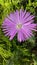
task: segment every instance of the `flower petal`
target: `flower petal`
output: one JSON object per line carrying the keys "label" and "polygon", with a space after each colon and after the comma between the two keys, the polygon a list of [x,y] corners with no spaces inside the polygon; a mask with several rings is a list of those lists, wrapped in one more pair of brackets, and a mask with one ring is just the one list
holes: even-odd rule
{"label": "flower petal", "polygon": [[15,24],[19,22],[19,11],[17,9],[16,12],[12,13],[7,17],[11,20],[13,20],[11,21],[15,23]]}
{"label": "flower petal", "polygon": [[27,21],[31,20],[36,16],[31,15],[25,20]]}
{"label": "flower petal", "polygon": [[28,11],[23,18],[25,19],[30,16],[30,13]]}
{"label": "flower petal", "polygon": [[9,40],[12,40],[16,34],[18,32],[16,30],[11,33],[13,34],[10,34],[10,36]]}
{"label": "flower petal", "polygon": [[32,31],[28,28],[26,27],[28,26],[24,26],[22,29],[22,31],[26,39],[29,39],[32,35],[33,37]]}
{"label": "flower petal", "polygon": [[24,12],[21,8],[20,10],[20,14],[19,12],[20,17],[19,15],[20,23],[24,24],[23,23],[23,17],[24,17],[26,13],[26,9]]}
{"label": "flower petal", "polygon": [[17,38],[18,38],[18,42],[19,40],[20,42],[25,40],[25,38],[22,32],[21,33],[21,29],[18,33]]}
{"label": "flower petal", "polygon": [[34,22],[34,20],[31,20],[29,21],[22,25],[28,25]]}
{"label": "flower petal", "polygon": [[4,23],[2,25],[3,30],[5,34],[5,36],[10,36],[10,40],[13,39],[13,38],[16,33],[16,25],[7,18],[4,20]]}
{"label": "flower petal", "polygon": [[35,16],[31,15],[30,16],[24,19],[23,18],[23,23],[25,23],[32,20]]}

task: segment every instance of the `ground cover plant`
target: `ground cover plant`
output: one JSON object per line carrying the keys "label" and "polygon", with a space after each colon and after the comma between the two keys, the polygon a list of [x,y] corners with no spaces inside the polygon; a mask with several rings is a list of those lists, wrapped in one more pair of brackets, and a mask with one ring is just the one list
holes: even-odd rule
{"label": "ground cover plant", "polygon": [[[21,42],[17,40],[17,35],[16,33],[15,37],[11,40],[10,41],[7,35],[6,37],[2,29],[2,24],[5,18],[9,15],[10,15],[11,12],[15,12],[17,9],[19,11],[21,8],[23,11],[27,10],[25,11],[30,12],[31,15],[35,15],[34,20],[34,24],[37,24],[37,0],[0,0],[0,65],[37,65],[37,31],[35,31],[33,31],[34,36],[30,36],[32,37],[27,40],[21,41]],[[37,30],[37,26],[36,25],[36,30]],[[19,38],[19,40],[20,40],[20,39]]]}

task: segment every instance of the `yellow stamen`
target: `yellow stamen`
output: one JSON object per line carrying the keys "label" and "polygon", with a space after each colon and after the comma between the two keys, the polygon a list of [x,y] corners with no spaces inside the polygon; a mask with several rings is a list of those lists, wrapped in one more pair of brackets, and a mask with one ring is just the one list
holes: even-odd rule
{"label": "yellow stamen", "polygon": [[17,29],[21,29],[22,25],[23,24],[17,24]]}

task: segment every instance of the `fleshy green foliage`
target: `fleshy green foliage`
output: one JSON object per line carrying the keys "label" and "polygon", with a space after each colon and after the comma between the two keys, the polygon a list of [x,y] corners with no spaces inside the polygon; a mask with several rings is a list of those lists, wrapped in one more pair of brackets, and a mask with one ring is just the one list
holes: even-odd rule
{"label": "fleshy green foliage", "polygon": [[28,40],[24,42],[20,43],[18,42],[16,37],[16,35],[12,41],[9,41],[8,37],[5,37],[2,30],[1,26],[4,19],[9,13],[10,15],[10,12],[12,12],[16,10],[17,8],[19,11],[20,8],[25,9],[29,11],[33,14],[35,15],[35,23],[37,23],[37,0],[0,0],[0,65],[37,65],[37,37],[35,31],[34,34],[35,36]]}

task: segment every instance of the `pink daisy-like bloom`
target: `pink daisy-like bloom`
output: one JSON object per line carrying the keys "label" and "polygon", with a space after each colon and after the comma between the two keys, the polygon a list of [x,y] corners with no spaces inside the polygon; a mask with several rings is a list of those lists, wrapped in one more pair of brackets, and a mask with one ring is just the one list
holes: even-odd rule
{"label": "pink daisy-like bloom", "polygon": [[9,13],[11,14],[7,16],[4,21],[2,25],[3,30],[5,34],[5,36],[8,36],[10,41],[11,40],[12,40],[17,33],[17,38],[19,42],[25,41],[31,37],[33,36],[33,31],[32,33],[33,30],[36,31],[36,24],[32,22],[34,22],[34,20],[33,20],[35,16],[31,15],[30,12],[26,12],[26,9],[24,12],[21,8],[19,12],[17,9],[14,13]]}

